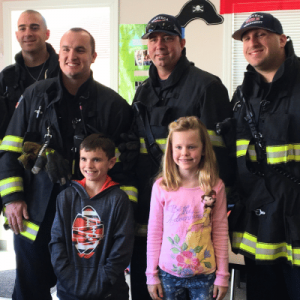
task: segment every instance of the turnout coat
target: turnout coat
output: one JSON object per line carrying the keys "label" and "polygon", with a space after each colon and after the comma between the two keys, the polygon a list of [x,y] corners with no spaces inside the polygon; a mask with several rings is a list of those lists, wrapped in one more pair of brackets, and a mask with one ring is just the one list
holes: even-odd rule
{"label": "turnout coat", "polygon": [[300,102],[300,62],[293,49],[292,41],[288,41],[285,48],[286,52],[286,60],[280,67],[269,85],[263,82],[259,74],[249,65],[241,88],[246,99],[253,109],[258,130],[262,135],[266,145],[265,158],[259,162],[257,149],[248,123],[245,119],[246,110],[239,93],[236,92],[233,98],[234,110],[234,117],[236,121],[236,138],[237,186],[239,198],[229,218],[230,231],[233,251],[253,259],[262,264],[279,262],[283,261],[293,265],[300,266],[300,189],[299,185],[300,173],[300,112],[299,108]]}

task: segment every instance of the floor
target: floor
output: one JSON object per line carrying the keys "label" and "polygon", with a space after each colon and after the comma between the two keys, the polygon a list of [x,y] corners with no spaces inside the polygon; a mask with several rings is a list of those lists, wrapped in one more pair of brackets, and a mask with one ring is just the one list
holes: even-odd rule
{"label": "floor", "polygon": [[[0,266],[0,270],[7,270],[14,269],[15,267],[15,259],[14,252],[12,251],[0,251],[0,262],[1,262]],[[231,297],[230,290],[228,290],[226,297],[223,299],[226,300],[246,300],[245,291],[245,283],[241,282],[240,287],[235,287],[235,294],[233,299]],[[60,300],[56,297],[56,293],[55,292],[52,296],[53,300]],[[128,284],[130,284],[130,279],[129,275],[126,275],[126,279]],[[11,300],[11,298],[1,298],[0,296],[0,300]]]}

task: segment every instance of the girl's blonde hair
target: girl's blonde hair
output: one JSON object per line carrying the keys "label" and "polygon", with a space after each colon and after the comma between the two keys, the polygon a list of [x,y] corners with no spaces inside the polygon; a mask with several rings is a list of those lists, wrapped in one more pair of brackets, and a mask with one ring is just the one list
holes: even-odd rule
{"label": "girl's blonde hair", "polygon": [[190,117],[182,117],[175,121],[169,124],[169,134],[167,139],[166,150],[162,162],[162,170],[156,178],[163,178],[160,184],[165,190],[178,190],[181,184],[181,179],[178,168],[173,159],[172,150],[172,136],[174,132],[180,132],[190,130],[197,130],[199,133],[200,140],[203,146],[203,155],[199,164],[198,172],[199,184],[200,187],[206,194],[210,192],[217,181],[219,177],[217,163],[215,154],[213,150],[209,135],[205,126],[197,117],[192,116]]}

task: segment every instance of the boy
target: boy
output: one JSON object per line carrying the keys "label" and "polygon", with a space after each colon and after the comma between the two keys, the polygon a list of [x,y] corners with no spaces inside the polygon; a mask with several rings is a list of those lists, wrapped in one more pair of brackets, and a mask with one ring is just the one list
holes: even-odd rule
{"label": "boy", "polygon": [[132,252],[134,236],[133,215],[131,205],[127,196],[107,174],[116,162],[114,142],[100,134],[93,134],[84,139],[80,146],[80,170],[84,177],[82,181],[72,181],[71,186],[59,194],[57,200],[57,209],[51,233],[51,241],[49,245],[51,255],[51,259],[57,279],[57,295],[60,300],[94,299],[129,300],[128,286],[125,281],[124,270],[129,264]]}

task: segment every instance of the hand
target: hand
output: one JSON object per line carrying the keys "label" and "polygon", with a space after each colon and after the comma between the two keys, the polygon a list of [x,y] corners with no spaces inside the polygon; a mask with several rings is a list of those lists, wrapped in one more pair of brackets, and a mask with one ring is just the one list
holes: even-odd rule
{"label": "hand", "polygon": [[138,159],[140,151],[140,144],[139,137],[132,132],[128,133],[122,133],[121,135],[122,143],[118,145],[118,148],[121,154],[120,155],[120,161],[122,162],[124,171],[132,171]]}
{"label": "hand", "polygon": [[216,300],[222,300],[225,296],[227,292],[228,288],[229,287],[218,286],[214,285],[213,294],[213,298],[216,298]]}
{"label": "hand", "polygon": [[152,285],[147,285],[148,289],[148,291],[150,295],[153,300],[159,300],[163,298],[163,293],[161,284],[156,284]]}
{"label": "hand", "polygon": [[14,232],[15,234],[19,234],[20,232],[24,231],[23,222],[23,218],[25,219],[29,219],[29,217],[27,209],[27,205],[25,201],[19,200],[21,201],[16,201],[11,203],[6,206],[5,214],[8,220],[8,222],[11,228]]}

